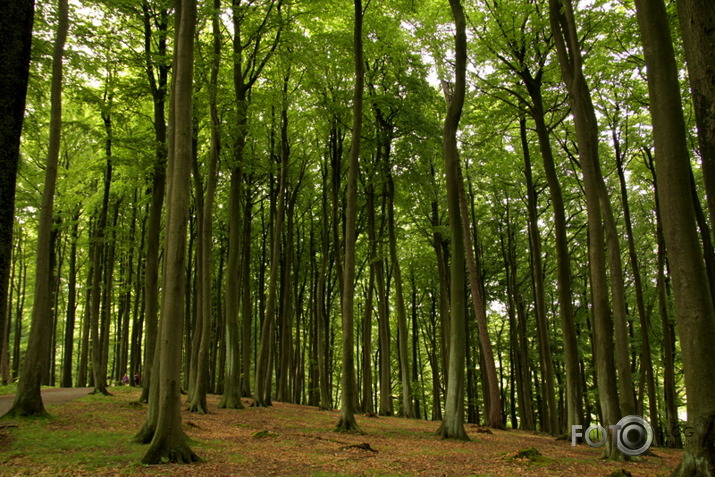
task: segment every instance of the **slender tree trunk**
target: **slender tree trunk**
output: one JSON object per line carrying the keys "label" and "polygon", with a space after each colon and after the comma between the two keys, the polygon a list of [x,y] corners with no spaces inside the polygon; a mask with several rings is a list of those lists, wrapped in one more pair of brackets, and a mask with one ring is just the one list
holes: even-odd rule
{"label": "slender tree trunk", "polygon": [[157,359],[159,372],[155,379],[155,385],[159,390],[156,429],[150,446],[141,461],[145,464],[155,464],[168,461],[183,463],[196,462],[198,458],[189,447],[181,425],[180,402],[180,380],[181,338],[176,336],[175,330],[183,329],[184,305],[186,234],[189,206],[188,200],[192,150],[192,99],[193,47],[196,13],[196,3],[192,0],[183,0],[177,6],[176,51],[174,67],[175,74],[172,105],[174,109],[172,143],[173,153],[170,158],[167,202],[168,204],[165,243],[166,263],[162,309],[160,354]]}
{"label": "slender tree trunk", "polygon": [[200,233],[202,240],[197,253],[201,255],[196,264],[201,267],[201,273],[197,288],[199,296],[199,321],[201,328],[201,338],[197,352],[197,363],[193,394],[189,407],[189,411],[204,414],[208,412],[206,398],[209,382],[209,351],[211,336],[212,306],[212,277],[211,273],[213,210],[217,179],[217,166],[221,148],[217,102],[217,93],[221,43],[220,22],[219,14],[221,7],[221,0],[214,0],[212,16],[213,48],[209,86],[209,108],[211,123],[211,138],[208,169],[206,183],[206,194],[204,199]]}
{"label": "slender tree trunk", "polygon": [[329,380],[329,370],[328,361],[329,357],[328,342],[328,332],[329,325],[327,309],[327,282],[329,271],[329,239],[330,231],[329,227],[327,161],[322,168],[322,191],[321,196],[322,218],[321,238],[322,246],[320,269],[317,282],[316,305],[316,322],[318,371],[319,397],[319,409],[328,410],[332,408],[330,395]]}
{"label": "slender tree trunk", "polygon": [[[403,290],[403,282],[397,252],[397,245],[394,204],[395,190],[392,174],[388,172],[387,179],[387,204],[389,244],[395,288],[396,305],[398,328],[398,348],[400,360],[400,373],[402,385],[402,416],[408,418],[417,417],[412,405],[412,393],[411,378],[408,354],[408,343],[407,322]],[[390,156],[386,154],[386,161]]]}
{"label": "slender tree trunk", "polygon": [[506,214],[506,231],[501,233],[502,251],[504,259],[508,298],[508,305],[507,309],[510,319],[510,328],[513,324],[513,342],[512,349],[514,353],[515,362],[513,362],[519,405],[520,428],[524,430],[535,430],[535,422],[532,405],[533,401],[531,387],[529,383],[530,366],[527,331],[527,314],[523,312],[522,299],[518,290],[517,277],[517,266],[515,236],[511,216],[510,203],[507,195]]}
{"label": "slender tree trunk", "polygon": [[[159,296],[159,275],[161,223],[166,181],[167,157],[167,135],[165,111],[169,67],[165,59],[167,52],[168,13],[165,8],[160,10],[159,18],[156,24],[158,28],[157,39],[158,49],[156,53],[152,50],[153,35],[151,27],[154,23],[150,13],[148,1],[144,0],[142,4],[144,28],[144,52],[147,75],[153,99],[153,118],[155,145],[155,160],[153,169],[148,222],[146,233],[146,249],[144,274],[144,302],[145,342],[143,367],[141,377],[142,393],[139,401],[148,403],[158,332]],[[131,371],[139,374],[139,368]],[[154,67],[158,70],[155,77]],[[158,63],[154,58],[159,58]]]}
{"label": "slender tree trunk", "polygon": [[108,262],[105,257],[109,247],[105,242],[105,235],[107,227],[107,220],[113,169],[112,160],[112,135],[111,112],[102,110],[102,117],[105,127],[105,152],[106,166],[104,176],[104,186],[102,203],[98,221],[93,239],[94,245],[94,254],[92,258],[92,266],[94,271],[91,289],[90,317],[91,347],[91,361],[94,384],[94,393],[109,394],[106,388],[106,374],[102,369],[103,358],[102,337],[103,319],[101,311],[102,289],[102,278],[109,274],[103,266]]}
{"label": "slender tree trunk", "polygon": [[563,78],[569,92],[569,100],[573,114],[586,195],[589,238],[589,262],[593,317],[594,322],[595,360],[603,426],[609,431],[603,454],[605,458],[616,459],[621,455],[617,448],[611,428],[620,418],[621,409],[619,404],[613,338],[613,321],[610,314],[603,225],[603,216],[598,167],[598,128],[589,90],[583,73],[581,54],[571,0],[550,0],[549,5],[551,27],[555,41]]}
{"label": "slender tree trunk", "polygon": [[658,297],[658,307],[663,335],[662,339],[663,359],[663,387],[664,393],[666,430],[663,440],[664,446],[682,448],[681,433],[673,431],[678,429],[679,423],[675,373],[675,351],[674,326],[669,316],[668,309],[668,285],[666,279],[666,258],[665,240],[663,235],[662,222],[657,192],[658,188],[652,158],[648,153],[651,171],[654,181],[657,226],[656,230],[658,249],[657,257],[658,261],[657,289]]}
{"label": "slender tree trunk", "polygon": [[443,141],[447,186],[447,195],[449,219],[452,240],[451,285],[451,295],[448,379],[444,417],[438,434],[443,438],[469,439],[464,428],[464,370],[466,346],[465,335],[467,327],[467,316],[465,302],[465,281],[464,277],[465,257],[465,236],[462,224],[459,190],[460,175],[459,151],[456,137],[465,97],[466,83],[466,63],[467,59],[466,22],[463,9],[460,0],[450,0],[450,5],[455,24],[455,82],[452,96],[449,100],[448,109],[444,122]]}
{"label": "slender tree trunk", "polygon": [[363,44],[362,32],[363,18],[362,0],[354,0],[354,26],[353,49],[355,73],[355,82],[353,104],[353,127],[348,170],[347,193],[345,209],[345,239],[342,296],[342,369],[341,380],[342,402],[341,417],[335,429],[341,431],[360,431],[355,419],[354,412],[356,393],[354,355],[354,301],[357,229],[357,196],[363,103],[364,75]]}
{"label": "slender tree trunk", "polygon": [[[656,156],[657,193],[663,225],[663,233],[672,272],[676,314],[681,338],[682,356],[687,396],[688,424],[693,428],[693,436],[687,441],[682,462],[673,475],[678,476],[695,475],[707,477],[715,475],[715,402],[712,391],[715,387],[715,368],[709,359],[711,352],[711,343],[715,341],[715,311],[696,226],[695,213],[691,199],[689,155],[676,66],[666,10],[662,1],[650,1],[636,0],[636,6],[646,62]],[[708,44],[699,44],[698,48],[708,48]]]}
{"label": "slender tree trunk", "polygon": [[257,355],[254,397],[254,406],[269,406],[271,401],[271,385],[272,371],[271,358],[274,335],[276,308],[278,300],[278,286],[280,267],[280,253],[281,239],[285,209],[285,196],[289,157],[287,130],[287,104],[285,104],[281,113],[281,138],[280,171],[276,203],[275,218],[272,225],[272,232],[268,294],[266,306],[266,312],[261,329],[261,336]]}
{"label": "slender tree trunk", "polygon": [[[81,323],[80,352],[77,374],[77,387],[83,387],[87,385],[88,379],[89,346],[91,303],[91,284],[93,280],[94,271],[91,259],[88,264],[88,271],[85,284],[86,292],[84,299],[84,310]],[[93,221],[90,217],[88,232],[89,237],[94,236],[93,227]],[[94,252],[94,246],[90,240],[88,253],[88,257],[92,257]]]}
{"label": "slender tree trunk", "polygon": [[372,390],[372,374],[373,370],[372,361],[372,323],[375,281],[376,241],[374,202],[374,184],[368,184],[366,192],[366,200],[368,227],[367,225],[369,254],[369,273],[368,286],[366,291],[365,308],[362,326],[362,372],[363,376],[362,383],[362,410],[366,413],[374,413],[374,406]]}
{"label": "slender tree trunk", "polygon": [[525,166],[524,173],[526,178],[529,240],[531,253],[532,275],[535,299],[535,310],[539,348],[539,357],[541,368],[542,386],[545,402],[545,413],[544,418],[545,430],[552,435],[560,434],[559,422],[554,389],[554,378],[553,361],[546,313],[542,254],[541,249],[541,239],[538,226],[537,201],[536,192],[533,182],[532,174],[531,159],[526,132],[526,119],[520,118],[520,134]]}
{"label": "slender tree trunk", "polygon": [[61,383],[61,387],[72,387],[72,373],[73,351],[76,310],[77,282],[77,243],[78,239],[79,211],[74,215],[72,227],[70,251],[68,277],[68,297],[66,314],[64,344]]}
{"label": "slender tree trunk", "polygon": [[46,415],[40,392],[40,383],[45,370],[43,365],[50,336],[46,329],[51,328],[52,310],[50,255],[50,238],[53,221],[54,198],[60,147],[62,120],[62,106],[63,54],[69,26],[67,0],[58,0],[58,22],[52,57],[51,101],[50,132],[44,185],[40,209],[36,257],[34,302],[29,340],[25,356],[17,392],[12,407],[5,415],[12,416]]}
{"label": "slender tree trunk", "polygon": [[532,116],[534,120],[553,211],[557,266],[557,279],[560,320],[563,332],[566,373],[566,391],[567,409],[566,430],[570,435],[572,427],[583,423],[583,411],[578,348],[574,319],[571,278],[571,266],[566,225],[566,218],[563,195],[555,166],[549,131],[546,125],[541,88],[541,74],[533,78],[530,74],[523,77],[526,86],[532,101]]}
{"label": "slender tree trunk", "polygon": [[242,378],[241,383],[243,396],[248,398],[251,394],[251,341],[250,337],[252,318],[251,287],[251,278],[250,274],[251,258],[251,246],[252,212],[253,205],[251,192],[249,186],[245,186],[244,201],[242,249],[241,255],[242,279],[243,286],[242,291],[243,294],[241,303],[242,309],[241,315],[242,333],[242,345],[241,349],[242,357]]}
{"label": "slender tree trunk", "polygon": [[[636,301],[641,330],[641,340],[642,344],[641,355],[641,366],[645,374],[645,380],[641,384],[641,388],[647,390],[650,420],[655,426],[659,422],[657,408],[657,403],[653,365],[651,356],[649,316],[646,312],[640,273],[640,267],[636,251],[629,205],[627,187],[623,163],[623,156],[619,139],[615,130],[612,135],[613,139],[619,180],[624,220],[626,228],[626,235],[628,246],[629,259],[633,275],[633,282],[636,294]],[[654,444],[658,444],[657,438]]]}

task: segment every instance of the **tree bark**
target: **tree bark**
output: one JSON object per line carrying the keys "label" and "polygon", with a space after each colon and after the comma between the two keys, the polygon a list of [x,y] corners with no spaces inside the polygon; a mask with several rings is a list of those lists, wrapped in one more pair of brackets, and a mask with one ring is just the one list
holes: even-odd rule
{"label": "tree bark", "polygon": [[589,261],[592,309],[594,324],[595,360],[603,426],[609,431],[603,454],[605,458],[615,459],[620,456],[611,428],[620,418],[620,409],[614,355],[613,330],[614,325],[610,314],[603,225],[603,216],[600,176],[598,160],[598,128],[590,92],[583,74],[582,60],[571,0],[549,0],[550,21],[563,78],[569,93],[569,100],[574,120],[585,189],[589,238]]}
{"label": "tree bark", "polygon": [[554,373],[548,324],[546,313],[542,254],[541,249],[541,239],[538,226],[537,203],[536,191],[533,183],[531,159],[526,132],[526,119],[520,118],[520,134],[524,160],[524,173],[526,181],[528,218],[528,228],[535,301],[535,313],[537,328],[537,335],[539,346],[539,359],[541,367],[541,384],[545,401],[543,423],[546,431],[552,435],[560,435],[559,418],[554,389]]}
{"label": "tree bark", "polygon": [[357,194],[359,170],[360,145],[362,126],[364,78],[363,43],[362,35],[363,15],[362,0],[354,0],[354,23],[353,48],[355,75],[355,81],[353,103],[353,126],[348,169],[347,192],[345,211],[345,240],[342,288],[342,369],[341,380],[342,402],[341,417],[335,430],[346,432],[360,431],[354,416],[356,395],[354,353],[354,304],[357,228]]}
{"label": "tree bark", "polygon": [[[686,443],[684,457],[674,476],[698,475],[706,477],[715,475],[715,401],[712,391],[715,387],[715,367],[710,364],[711,343],[715,341],[715,310],[703,260],[702,249],[697,232],[694,207],[691,199],[689,155],[676,66],[666,10],[663,2],[636,0],[636,6],[647,71],[651,113],[656,154],[657,193],[663,225],[663,232],[672,274],[676,313],[680,332],[683,364],[687,396],[688,423],[695,433]],[[708,44],[698,44],[698,48],[708,49]]]}
{"label": "tree bark", "polygon": [[275,217],[272,226],[272,235],[270,261],[270,268],[266,312],[261,329],[261,334],[257,357],[254,396],[253,406],[271,406],[271,388],[270,383],[273,370],[271,363],[271,358],[274,336],[276,308],[279,300],[278,293],[278,284],[281,265],[280,260],[281,237],[285,212],[285,195],[289,161],[289,154],[287,134],[287,104],[285,104],[281,113],[281,150],[279,155],[280,163],[280,169],[276,203]]}
{"label": "tree bark", "polygon": [[66,313],[64,344],[61,383],[61,387],[73,387],[72,375],[73,351],[76,311],[77,281],[77,251],[78,231],[79,219],[80,215],[78,211],[73,218],[71,237],[68,277],[68,297]]}
{"label": "tree bark", "polygon": [[583,400],[580,381],[579,356],[574,319],[571,278],[571,266],[566,225],[566,217],[562,190],[555,166],[549,131],[546,125],[541,88],[541,71],[534,78],[530,73],[522,76],[532,101],[531,113],[534,120],[554,215],[554,225],[557,265],[557,279],[560,321],[563,330],[564,350],[566,369],[566,390],[567,410],[566,429],[569,435],[573,426],[582,424],[584,415],[582,404]]}
{"label": "tree bark", "polygon": [[192,101],[193,47],[196,18],[196,3],[192,0],[182,0],[177,6],[176,51],[174,69],[175,73],[172,105],[174,109],[171,162],[169,166],[167,204],[168,204],[165,242],[166,258],[160,337],[159,373],[154,386],[159,388],[156,430],[149,448],[142,459],[142,464],[155,464],[168,461],[182,463],[194,462],[199,460],[188,445],[181,425],[180,402],[180,382],[181,338],[176,336],[175,331],[183,329],[185,288],[186,233],[189,208],[189,185],[192,150]]}
{"label": "tree bark", "polygon": [[[158,23],[158,35],[157,41],[158,47],[156,54],[152,51],[152,21],[147,0],[142,3],[144,28],[144,52],[147,75],[153,99],[153,118],[155,145],[155,160],[153,169],[148,223],[146,231],[146,244],[144,288],[144,302],[145,342],[143,366],[141,377],[142,393],[139,402],[148,402],[158,333],[159,293],[159,274],[161,223],[166,181],[167,157],[167,133],[165,115],[165,107],[167,91],[169,66],[164,58],[167,54],[167,44],[168,14],[166,9],[161,9]],[[154,70],[155,66],[158,71],[156,76]],[[155,57],[160,59],[155,64]],[[133,373],[140,373],[137,368]]]}
{"label": "tree bark", "polygon": [[715,14],[712,4],[707,0],[679,0],[676,2],[678,9],[678,14],[688,70],[696,123],[698,132],[699,152],[701,159],[706,191],[710,225],[710,229],[715,229],[715,84],[712,79],[715,72],[715,58],[711,53],[715,45]]}
{"label": "tree bark", "polygon": [[460,0],[450,0],[450,5],[455,24],[455,81],[453,93],[444,122],[443,141],[447,186],[448,213],[452,240],[452,257],[450,273],[451,296],[448,377],[444,417],[438,433],[442,438],[469,439],[464,428],[464,370],[466,347],[465,337],[467,316],[465,302],[465,281],[464,277],[465,257],[465,238],[460,211],[459,183],[461,179],[459,173],[459,151],[456,137],[465,97],[466,85],[466,63],[467,59],[466,22],[463,9]]}
{"label": "tree bark", "polygon": [[[408,418],[416,417],[412,404],[412,395],[411,376],[408,355],[408,340],[406,310],[404,301],[402,276],[397,253],[397,246],[394,204],[395,190],[392,174],[388,170],[387,179],[387,203],[388,225],[389,245],[395,289],[398,330],[398,347],[402,388],[402,416]],[[384,159],[389,160],[389,148]]]}
{"label": "tree bark", "polygon": [[13,226],[15,215],[15,195],[21,135],[24,117],[29,74],[31,44],[34,12],[34,0],[22,0],[22,1],[4,2],[0,8],[0,36],[3,40],[4,45],[0,52],[0,338],[0,378],[5,385],[10,377],[9,354],[9,325],[11,316],[8,305],[9,299],[9,274],[11,265],[13,237]]}
{"label": "tree bark", "polygon": [[[629,259],[633,276],[633,283],[636,294],[636,301],[641,331],[641,366],[645,374],[645,383],[641,382],[641,388],[646,389],[649,403],[649,410],[650,422],[659,423],[657,408],[657,402],[653,366],[651,354],[649,317],[646,311],[640,272],[640,267],[636,251],[629,205],[627,188],[620,141],[615,130],[612,135],[613,139],[619,180],[624,220],[626,228],[626,235],[628,246]],[[653,444],[658,445],[657,438]]]}
{"label": "tree bark", "polygon": [[201,328],[201,339],[199,345],[193,395],[189,407],[189,411],[204,414],[208,412],[206,398],[209,382],[209,351],[211,335],[212,309],[212,276],[211,271],[213,215],[213,209],[217,179],[217,168],[221,147],[217,101],[218,78],[220,62],[221,39],[219,14],[221,6],[220,0],[213,1],[212,23],[213,46],[209,86],[209,111],[211,123],[211,130],[209,160],[206,183],[206,191],[204,199],[200,233],[202,238],[197,265],[201,267],[201,279],[197,286],[197,292],[200,296],[199,303],[199,321]]}
{"label": "tree bark", "polygon": [[5,415],[10,416],[37,416],[46,414],[40,392],[42,377],[46,369],[44,365],[50,336],[47,330],[51,328],[52,310],[50,255],[55,190],[56,186],[62,123],[62,93],[64,44],[68,33],[69,25],[67,0],[58,0],[58,22],[52,57],[51,103],[50,130],[44,185],[40,210],[37,244],[35,291],[29,342],[25,356],[17,392],[12,407]]}

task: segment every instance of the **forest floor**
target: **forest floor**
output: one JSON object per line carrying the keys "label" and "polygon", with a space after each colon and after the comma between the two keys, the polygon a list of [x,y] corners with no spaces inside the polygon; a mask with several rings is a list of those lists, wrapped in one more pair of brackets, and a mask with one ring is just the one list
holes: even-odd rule
{"label": "forest floor", "polygon": [[[183,424],[193,450],[205,461],[199,464],[146,466],[137,464],[147,446],[131,443],[131,437],[141,427],[146,416],[146,405],[138,404],[139,390],[132,387],[111,388],[112,396],[86,396],[63,404],[47,405],[51,418],[0,421],[0,475],[68,475],[287,476],[369,475],[472,476],[604,476],[623,468],[635,477],[668,476],[679,462],[682,451],[657,448],[637,462],[608,462],[600,459],[600,450],[581,445],[573,447],[568,442],[537,433],[513,430],[484,433],[482,427],[466,425],[471,442],[440,440],[435,433],[440,423],[391,417],[371,417],[357,415],[358,423],[365,434],[345,434],[332,431],[339,418],[339,411],[320,411],[313,407],[276,403],[271,408],[217,409],[219,396],[208,396],[210,414],[203,415],[183,413]],[[513,458],[520,450],[535,447],[543,456],[535,460]]]}

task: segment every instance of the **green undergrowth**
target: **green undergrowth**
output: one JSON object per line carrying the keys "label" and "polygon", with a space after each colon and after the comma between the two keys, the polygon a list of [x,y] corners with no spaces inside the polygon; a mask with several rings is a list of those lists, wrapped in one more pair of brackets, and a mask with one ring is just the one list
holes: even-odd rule
{"label": "green undergrowth", "polygon": [[13,395],[16,393],[17,389],[17,383],[9,383],[6,385],[0,385],[0,396]]}
{"label": "green undergrowth", "polygon": [[57,470],[74,468],[89,471],[96,469],[111,467],[122,468],[126,470],[140,459],[145,447],[131,442],[127,433],[113,430],[81,429],[58,429],[57,426],[62,424],[62,418],[50,418],[42,419],[27,419],[18,424],[17,428],[7,429],[0,445],[0,466],[14,474],[21,473],[28,470],[35,472],[39,469],[51,468]]}

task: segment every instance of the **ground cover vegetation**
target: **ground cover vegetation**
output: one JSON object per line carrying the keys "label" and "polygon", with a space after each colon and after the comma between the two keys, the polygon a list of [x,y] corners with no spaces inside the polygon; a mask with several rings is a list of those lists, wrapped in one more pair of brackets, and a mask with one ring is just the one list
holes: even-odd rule
{"label": "ground cover vegetation", "polygon": [[[211,394],[206,398],[211,412],[199,415],[182,409],[183,426],[192,447],[205,461],[187,466],[174,463],[157,466],[140,465],[145,446],[132,442],[131,438],[145,418],[147,405],[136,403],[141,391],[111,388],[113,396],[91,395],[62,405],[48,404],[49,418],[34,419],[20,424],[18,428],[0,429],[0,475],[146,475],[267,476],[390,475],[511,476],[602,475],[625,470],[636,476],[668,476],[677,465],[682,455],[681,450],[660,448],[637,462],[600,461],[600,450],[556,440],[544,433],[518,430],[492,430],[473,424],[465,424],[470,441],[443,440],[435,434],[435,424],[428,420],[407,419],[394,416],[358,417],[363,434],[332,432],[340,414],[338,410],[322,411],[314,407],[277,402],[270,408],[250,407],[250,399],[243,399],[245,409],[240,412],[217,407],[221,396]],[[540,456],[527,453],[530,448],[537,448]]]}
{"label": "ground cover vegetation", "polygon": [[[366,442],[374,448],[347,449],[372,455],[383,443],[354,435],[389,432],[377,421],[422,433],[429,428],[460,450],[457,440],[490,439],[506,444],[536,431],[571,441],[572,426],[598,424],[608,430],[606,444],[595,453],[610,461],[627,461],[610,426],[629,415],[640,415],[652,424],[654,446],[683,448],[672,475],[715,476],[715,370],[710,349],[715,339],[715,55],[715,13],[706,0],[563,0],[233,1],[11,0],[0,9],[0,153],[0,379],[18,386],[8,418],[27,426],[52,426],[24,418],[46,415],[40,386],[92,387],[99,400],[122,384],[140,387],[143,408],[124,406],[138,447],[126,447],[133,461],[193,463],[217,458],[210,445],[188,441],[185,409],[197,420],[261,415],[261,408],[275,408],[263,442],[281,443],[280,413],[305,412],[326,429],[344,431],[346,446]],[[542,436],[536,447],[548,462],[553,444]],[[395,420],[371,421],[369,416],[395,416],[438,423]],[[475,436],[473,426],[487,426],[496,437]],[[312,413],[293,404],[340,412]]]}

